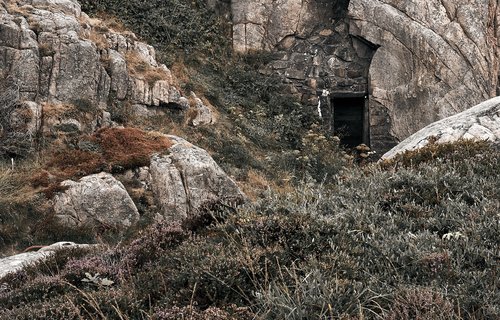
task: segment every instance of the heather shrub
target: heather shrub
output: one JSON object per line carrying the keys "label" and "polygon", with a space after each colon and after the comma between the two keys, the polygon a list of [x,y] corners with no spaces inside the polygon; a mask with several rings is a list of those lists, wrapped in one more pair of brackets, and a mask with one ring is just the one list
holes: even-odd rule
{"label": "heather shrub", "polygon": [[82,281],[87,273],[91,275],[99,275],[100,278],[104,278],[115,282],[118,281],[118,267],[116,261],[114,261],[113,257],[108,257],[106,253],[98,255],[93,255],[82,258],[72,258],[67,261],[63,272],[61,272],[61,277],[67,282],[79,287],[83,285]]}
{"label": "heather shrub", "polygon": [[[220,111],[221,119],[217,128],[176,127],[183,117],[160,117],[143,126],[182,130],[190,140],[210,150],[226,171],[242,180],[253,181],[256,169],[274,180],[282,189],[262,188],[256,201],[235,210],[228,207],[206,208],[200,220],[174,224],[166,222],[158,223],[104,253],[60,252],[48,261],[2,279],[0,285],[0,319],[94,319],[446,319],[495,319],[500,316],[499,301],[498,263],[500,195],[498,190],[499,152],[484,142],[461,141],[453,144],[432,144],[418,151],[408,152],[380,165],[354,166],[344,154],[336,138],[322,132],[314,111],[305,107],[294,97],[283,93],[286,89],[278,78],[261,74],[258,69],[269,58],[264,55],[231,56],[223,23],[203,6],[204,1],[84,1],[83,8],[92,12],[109,10],[145,39],[159,48],[159,60],[168,64],[186,62],[184,91],[202,93]],[[75,178],[102,170],[114,172],[148,164],[150,153],[164,151],[169,144],[168,140],[134,129],[104,129],[91,136],[72,138],[51,156],[45,170],[31,179],[34,188],[45,188],[49,197],[62,179]],[[64,230],[52,228],[50,215],[41,218],[37,196],[28,202],[11,200],[22,187],[9,174],[0,175],[0,217],[2,221],[0,240],[7,246],[16,242],[15,232],[29,235],[25,242],[64,235]],[[112,119],[125,123],[133,120],[128,108],[111,105]],[[133,67],[138,73],[149,71],[138,61]],[[86,103],[78,103],[79,111],[89,111]],[[297,187],[293,190],[282,186],[291,184]]]}
{"label": "heather shrub", "polygon": [[403,320],[410,319],[437,319],[441,320],[448,319],[457,319],[459,316],[454,309],[453,302],[445,298],[443,294],[424,288],[417,288],[404,288],[397,292],[396,297],[390,309],[385,316],[386,319],[399,319]]}
{"label": "heather shrub", "polygon": [[[312,178],[305,178],[296,190],[279,193],[269,189],[262,191],[262,197],[236,210],[227,207],[207,208],[206,214],[214,216],[208,223],[188,224],[159,223],[139,234],[136,239],[104,254],[72,258],[63,253],[46,263],[7,278],[1,302],[6,306],[0,317],[23,317],[33,306],[46,308],[43,312],[53,312],[57,305],[71,301],[72,309],[85,317],[128,318],[209,317],[216,314],[223,318],[290,319],[494,319],[500,316],[497,267],[499,194],[497,176],[500,155],[491,148],[483,152],[454,161],[426,161],[410,167],[395,165],[389,168],[375,164],[358,169],[346,167],[328,183],[319,184]],[[90,277],[112,281],[109,286],[81,281]],[[48,292],[52,293],[49,302],[42,301]],[[456,154],[460,153],[461,144],[455,144]]]}
{"label": "heather shrub", "polygon": [[0,298],[1,304],[7,308],[17,306],[29,304],[33,301],[42,301],[51,297],[51,295],[61,295],[68,291],[68,287],[63,282],[59,276],[52,276],[40,275],[30,281],[28,285],[22,287],[17,289],[12,289],[2,294]]}
{"label": "heather shrub", "polygon": [[[0,310],[0,319],[32,320],[61,319],[69,320],[82,318],[82,312],[74,305],[73,301],[69,301],[66,299],[62,301],[59,299],[48,299],[44,301],[38,301],[35,303],[25,304],[13,309],[8,309]],[[61,298],[66,298],[63,295]]]}
{"label": "heather shrub", "polygon": [[159,308],[152,316],[152,320],[185,320],[189,319],[196,320],[230,320],[249,319],[253,319],[253,315],[248,312],[246,308],[236,308],[233,310],[226,311],[215,307],[211,307],[204,310],[200,310],[192,306],[187,307]]}
{"label": "heather shrub", "polygon": [[422,148],[398,154],[392,159],[384,161],[382,165],[387,168],[395,165],[408,167],[417,166],[422,163],[434,161],[455,162],[470,158],[474,156],[482,157],[482,153],[491,153],[497,152],[497,147],[491,145],[486,141],[460,140],[455,142],[439,143],[432,139],[431,138],[429,144]]}
{"label": "heather shrub", "polygon": [[188,233],[182,229],[180,223],[159,223],[148,228],[137,240],[135,240],[129,245],[124,253],[121,261],[126,271],[132,271],[142,267],[146,264],[156,260],[162,256],[168,250],[174,249],[188,238]]}

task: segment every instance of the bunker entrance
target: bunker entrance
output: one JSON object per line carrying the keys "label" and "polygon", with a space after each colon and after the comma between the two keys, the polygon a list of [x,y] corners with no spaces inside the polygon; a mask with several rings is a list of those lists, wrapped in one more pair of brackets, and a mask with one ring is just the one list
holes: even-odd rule
{"label": "bunker entrance", "polygon": [[332,99],[333,119],[333,125],[334,133],[341,138],[340,139],[341,144],[347,147],[355,147],[360,144],[364,143],[369,145],[368,122],[368,113],[367,100],[364,95],[363,96],[347,97],[335,97]]}

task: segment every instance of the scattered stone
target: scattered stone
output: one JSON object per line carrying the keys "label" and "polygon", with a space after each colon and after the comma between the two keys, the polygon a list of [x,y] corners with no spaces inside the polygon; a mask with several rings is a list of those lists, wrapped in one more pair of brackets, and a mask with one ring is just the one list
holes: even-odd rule
{"label": "scattered stone", "polygon": [[365,144],[361,144],[357,146],[356,147],[355,149],[360,152],[369,152],[371,150],[370,147],[369,147]]}
{"label": "scattered stone", "polygon": [[192,117],[189,120],[190,124],[196,127],[202,125],[209,125],[215,123],[215,117],[211,107],[204,104],[205,103],[192,92],[191,95],[191,100],[194,102],[191,108]]}

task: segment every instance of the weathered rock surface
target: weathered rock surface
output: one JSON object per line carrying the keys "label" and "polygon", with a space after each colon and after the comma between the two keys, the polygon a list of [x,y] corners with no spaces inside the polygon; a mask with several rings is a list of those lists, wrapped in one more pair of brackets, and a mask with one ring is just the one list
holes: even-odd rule
{"label": "weathered rock surface", "polygon": [[496,95],[498,89],[500,27],[497,22],[500,15],[500,7],[496,1],[468,0],[427,1],[423,0],[332,0],[328,1],[272,0],[239,0],[231,2],[233,21],[233,46],[235,51],[248,52],[259,50],[268,50],[277,54],[266,70],[281,75],[290,86],[290,91],[302,99],[302,103],[315,107],[320,111],[326,128],[336,130],[332,120],[335,107],[332,101],[339,97],[369,97],[369,106],[363,126],[370,129],[363,132],[363,142],[371,144],[372,150],[385,151],[426,125],[464,110]]}
{"label": "weathered rock surface", "polygon": [[447,0],[437,1],[415,0],[351,0],[349,5],[350,33],[380,46],[373,58],[369,71],[371,142],[374,149],[384,149],[402,140],[426,125],[440,119],[453,115],[494,96],[496,92],[499,67],[497,35],[499,30],[497,20],[500,10],[496,1],[469,0]]}
{"label": "weathered rock surface", "polygon": [[[157,105],[169,102],[169,89],[172,84],[172,77],[169,70],[156,62],[154,48],[144,43],[137,41],[135,35],[129,32],[119,32],[107,26],[105,21],[90,18],[82,12],[79,3],[75,0],[21,0],[16,3],[12,1],[0,8],[1,21],[0,50],[2,57],[0,68],[4,75],[14,77],[20,84],[21,98],[41,101],[73,103],[77,105],[86,104],[96,107],[105,106],[113,99],[123,100],[129,98],[135,103],[147,105]],[[141,68],[135,68],[139,64]]]}
{"label": "weathered rock surface", "polygon": [[13,78],[5,79],[3,84],[0,84],[0,154],[21,154],[30,152],[34,149],[35,141],[37,134],[40,130],[42,125],[42,109],[40,105],[32,101],[18,101],[19,97],[17,84],[13,83]]}
{"label": "weathered rock surface", "polygon": [[334,10],[334,4],[330,1],[277,0],[233,0],[231,4],[233,19],[233,46],[235,51],[240,52],[246,52],[254,50],[268,50],[273,49],[275,45],[284,39],[288,36],[292,36],[303,37],[312,32],[318,20],[323,20],[328,18]]}
{"label": "weathered rock surface", "polygon": [[[1,1],[0,6],[0,89],[0,107],[3,114],[0,125],[0,144],[14,153],[20,148],[10,148],[13,142],[12,136],[22,137],[32,133],[52,137],[59,134],[90,133],[101,127],[113,125],[112,119],[116,121],[125,121],[124,117],[134,108],[140,110],[155,109],[171,104],[184,105],[187,100],[174,85],[175,80],[167,67],[156,61],[154,48],[138,40],[134,34],[121,28],[115,23],[90,18],[83,12],[77,0],[20,0],[16,1]],[[37,118],[25,120],[31,124],[28,128],[6,128],[6,124],[20,119],[9,119],[16,108],[25,108],[19,105],[21,101],[30,103],[32,109],[42,110]],[[43,118],[43,128],[31,125]],[[1,101],[9,101],[8,106]],[[7,131],[11,137],[5,137]]]}
{"label": "weathered rock surface", "polygon": [[43,261],[54,254],[58,250],[70,248],[85,248],[90,245],[76,244],[72,242],[59,242],[53,244],[49,246],[44,247],[37,251],[23,253],[3,258],[0,258],[0,279],[9,274],[18,271],[31,264]]}
{"label": "weathered rock surface", "polygon": [[233,180],[231,180],[215,162],[206,151],[189,143],[185,140],[174,136],[168,136],[174,143],[166,155],[157,155],[152,157],[150,169],[152,189],[163,216],[170,219],[179,220],[194,215],[204,206],[224,202],[241,203],[245,197]]}
{"label": "weathered rock surface", "polygon": [[[206,151],[181,138],[169,135],[167,136],[173,145],[161,153],[152,156],[150,166],[137,168],[129,170],[117,177],[127,184],[131,195],[135,195],[134,199],[138,199],[142,196],[147,198],[149,211],[159,213],[159,217],[172,220],[181,220],[195,216],[206,206],[221,204],[236,205],[242,203],[246,198],[233,180],[229,178]],[[62,225],[72,228],[83,226],[97,227],[102,226],[111,227],[117,230],[125,230],[139,220],[138,209],[122,183],[109,173],[101,173],[83,177],[77,182],[69,180],[62,182],[61,186],[69,188],[55,196],[53,203],[53,207],[57,217]],[[138,206],[144,206],[141,201]]]}
{"label": "weathered rock surface", "polygon": [[216,118],[215,113],[212,107],[207,105],[199,98],[193,93],[191,93],[191,100],[193,101],[193,105],[190,106],[192,115],[193,115],[189,121],[190,124],[196,127],[199,126],[212,124],[216,122]]}
{"label": "weathered rock surface", "polygon": [[54,210],[61,223],[70,227],[89,226],[101,226],[112,227],[118,230],[123,230],[129,227],[139,219],[139,214],[137,208],[124,187],[122,183],[117,180],[110,174],[102,172],[98,174],[90,175],[82,178],[77,182],[69,180],[62,182],[61,185],[69,188],[65,191],[55,196],[54,203]]}
{"label": "weathered rock surface", "polygon": [[456,115],[440,120],[425,127],[412,135],[400,143],[395,147],[383,155],[382,159],[390,159],[399,153],[420,148],[428,144],[431,139],[439,143],[453,142],[462,139],[483,140],[491,142],[496,144],[500,144],[500,97],[496,97],[480,104]]}

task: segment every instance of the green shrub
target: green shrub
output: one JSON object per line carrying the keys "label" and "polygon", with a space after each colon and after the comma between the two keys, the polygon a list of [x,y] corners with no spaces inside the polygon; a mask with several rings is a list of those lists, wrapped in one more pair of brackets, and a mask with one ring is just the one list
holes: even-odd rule
{"label": "green shrub", "polygon": [[[31,272],[20,281],[10,278],[5,296],[16,301],[24,296],[32,297],[26,306],[16,307],[11,303],[3,313],[12,317],[28,313],[26,309],[42,305],[41,298],[54,282],[49,311],[62,301],[72,301],[84,315],[84,306],[94,317],[102,312],[107,318],[118,318],[117,309],[123,318],[151,317],[166,318],[186,312],[200,318],[205,311],[207,317],[214,312],[230,319],[238,309],[242,318],[279,319],[495,319],[500,315],[497,270],[497,259],[494,253],[498,245],[498,210],[500,197],[496,174],[500,158],[498,154],[488,149],[484,153],[452,162],[430,161],[420,163],[417,170],[400,166],[397,170],[386,170],[378,165],[343,170],[332,184],[317,184],[313,179],[305,180],[294,192],[278,193],[268,190],[262,198],[235,211],[227,210],[221,222],[187,230],[178,225],[159,224],[142,233],[136,240],[100,256],[58,260],[57,269],[52,262],[48,268],[39,267],[41,275],[54,275],[54,281],[36,280],[36,275]],[[115,282],[111,288],[100,288],[77,283],[85,272],[98,273]],[[74,284],[78,289],[61,287],[56,280],[60,278]]]}
{"label": "green shrub", "polygon": [[135,0],[125,1],[113,0],[109,1],[89,0],[80,1],[83,11],[92,14],[103,12],[110,14],[116,17],[155,47],[160,50],[159,54],[162,61],[168,65],[176,61],[178,55],[190,58],[202,55],[216,56],[227,55],[230,46],[226,32],[227,25],[209,9],[204,0],[189,1],[175,0],[154,0],[146,2]]}

